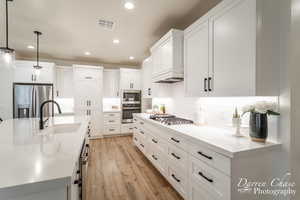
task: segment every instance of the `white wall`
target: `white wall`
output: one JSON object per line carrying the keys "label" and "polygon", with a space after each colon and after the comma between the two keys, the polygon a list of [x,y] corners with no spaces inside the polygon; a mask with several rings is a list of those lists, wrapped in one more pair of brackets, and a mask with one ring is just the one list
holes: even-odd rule
{"label": "white wall", "polygon": [[[184,92],[184,85],[182,81],[178,83],[168,85],[171,91],[172,89],[172,95],[167,98],[154,98],[152,105],[158,105],[165,104],[167,112],[182,117],[197,121],[202,118],[206,125],[211,125],[219,127],[230,127],[231,125],[232,116],[236,107],[241,111],[243,106],[254,103],[258,101],[270,101],[278,103],[278,97],[215,97],[195,98],[185,97]],[[269,116],[269,140],[277,141],[278,137],[278,117]],[[243,120],[243,126],[248,126],[249,119],[248,115],[244,115]]]}

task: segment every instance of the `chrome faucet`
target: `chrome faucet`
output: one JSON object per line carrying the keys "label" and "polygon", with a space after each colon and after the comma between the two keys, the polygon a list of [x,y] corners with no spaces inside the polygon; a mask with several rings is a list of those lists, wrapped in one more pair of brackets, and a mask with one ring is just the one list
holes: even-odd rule
{"label": "chrome faucet", "polygon": [[40,130],[44,129],[44,124],[48,119],[44,121],[43,118],[43,109],[45,105],[49,103],[53,103],[56,104],[56,105],[58,109],[59,114],[63,113],[61,111],[61,109],[59,105],[56,101],[52,100],[48,100],[44,102],[43,102],[40,107],[40,115],[39,126]]}

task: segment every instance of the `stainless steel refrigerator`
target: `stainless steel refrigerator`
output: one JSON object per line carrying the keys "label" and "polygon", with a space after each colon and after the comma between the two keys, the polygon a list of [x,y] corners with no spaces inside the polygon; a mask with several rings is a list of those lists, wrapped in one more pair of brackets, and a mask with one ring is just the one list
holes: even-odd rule
{"label": "stainless steel refrigerator", "polygon": [[[53,84],[21,83],[14,83],[13,86],[13,117],[16,118],[39,118],[40,106],[44,101],[49,100],[53,100]],[[53,116],[53,104],[49,104],[44,107],[44,117],[48,117]]]}

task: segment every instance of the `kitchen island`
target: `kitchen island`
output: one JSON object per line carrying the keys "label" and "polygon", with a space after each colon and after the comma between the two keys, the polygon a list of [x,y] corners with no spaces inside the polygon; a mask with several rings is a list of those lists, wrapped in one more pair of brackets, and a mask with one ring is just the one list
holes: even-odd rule
{"label": "kitchen island", "polygon": [[79,165],[80,156],[86,139],[88,140],[87,135],[90,121],[89,117],[65,116],[63,117],[53,117],[48,120],[48,126],[43,130],[39,130],[39,119],[34,118],[26,119],[13,119],[4,121],[0,125],[0,158],[1,162],[0,179],[0,200],[62,200],[76,200],[80,194],[79,182],[78,178],[81,173]]}

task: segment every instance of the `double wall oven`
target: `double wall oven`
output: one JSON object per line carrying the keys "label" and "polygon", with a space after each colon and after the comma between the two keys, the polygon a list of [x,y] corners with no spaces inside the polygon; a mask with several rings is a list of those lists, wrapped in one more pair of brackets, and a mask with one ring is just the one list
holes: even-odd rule
{"label": "double wall oven", "polygon": [[123,124],[128,123],[133,123],[133,114],[136,113],[141,113],[141,91],[139,90],[124,90],[122,93],[122,122]]}

